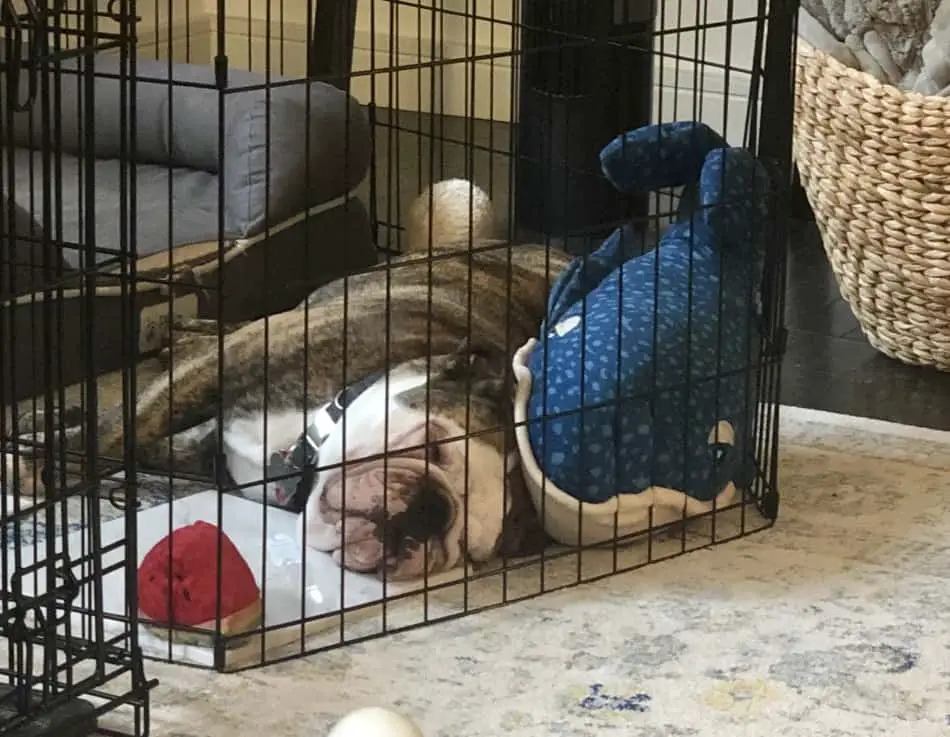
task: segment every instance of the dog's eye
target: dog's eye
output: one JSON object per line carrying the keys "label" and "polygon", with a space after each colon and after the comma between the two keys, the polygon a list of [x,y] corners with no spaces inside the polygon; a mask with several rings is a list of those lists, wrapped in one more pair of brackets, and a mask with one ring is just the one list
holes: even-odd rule
{"label": "dog's eye", "polygon": [[428,446],[427,457],[430,464],[440,464],[444,457],[444,447],[440,444],[433,444]]}

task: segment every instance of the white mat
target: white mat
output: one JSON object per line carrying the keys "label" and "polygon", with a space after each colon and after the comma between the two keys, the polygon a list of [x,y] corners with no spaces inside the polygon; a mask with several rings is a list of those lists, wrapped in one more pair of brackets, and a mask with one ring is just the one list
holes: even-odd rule
{"label": "white mat", "polygon": [[[214,523],[227,534],[244,557],[265,595],[265,629],[287,626],[300,621],[302,612],[306,619],[340,613],[342,600],[349,609],[381,601],[384,594],[383,582],[374,577],[344,572],[325,554],[310,550],[303,556],[297,542],[297,515],[233,496],[222,495],[220,517],[217,492],[208,491],[141,511],[138,515],[138,563],[169,531],[199,521]],[[140,627],[141,644],[146,654],[175,661],[208,666],[213,664],[214,653],[211,648],[171,643]],[[103,578],[104,613],[108,619],[106,634],[117,635],[125,630],[121,620],[126,610],[124,572],[118,568]],[[124,540],[125,520],[121,518],[101,524],[102,546],[107,548]],[[72,559],[90,550],[89,532],[80,530],[69,535],[66,541],[66,551]],[[299,628],[293,627],[267,644],[267,650],[299,641]],[[125,554],[125,546],[120,546],[101,557],[103,569],[119,563]],[[259,657],[259,641],[232,653],[239,659]],[[389,583],[386,590],[387,596],[395,596],[413,588]],[[34,546],[22,548],[23,565],[33,562]],[[78,602],[92,602],[93,591],[90,584],[80,596]],[[26,579],[25,594],[37,593],[31,579]],[[62,538],[56,537],[57,552],[63,552]],[[82,615],[76,614],[74,626],[81,627]],[[267,531],[266,559],[263,544],[265,524]],[[450,578],[430,579],[436,584]],[[44,556],[46,548],[37,546]],[[301,573],[305,565],[306,579]]]}
{"label": "white mat", "polygon": [[[391,632],[528,597],[585,580],[595,580],[612,571],[636,567],[735,536],[741,528],[753,530],[768,524],[750,505],[721,509],[714,518],[691,523],[690,529],[673,529],[666,536],[620,548],[609,547],[566,554],[563,547],[552,547],[545,556],[508,562],[508,570],[499,562],[477,569],[463,568],[415,582],[384,583],[376,577],[342,571],[327,554],[308,549],[304,555],[297,544],[297,516],[289,512],[230,495],[222,495],[220,517],[216,491],[206,491],[140,511],[137,516],[138,536],[137,564],[171,530],[201,520],[215,524],[225,532],[245,558],[263,593],[265,616],[263,632],[229,641],[222,649],[225,669],[236,669],[387,632]],[[171,642],[140,625],[140,641],[145,655],[178,663],[211,666],[217,657],[213,647]],[[105,575],[102,586],[107,636],[123,633],[126,596],[124,572],[119,568]],[[101,524],[103,549],[124,540],[125,519],[119,518]],[[74,532],[67,537],[67,550],[72,560],[91,549],[88,529]],[[118,564],[126,552],[122,545],[102,556],[103,569]],[[76,603],[87,610],[92,607],[92,585],[87,585]],[[30,565],[34,546],[22,547],[23,565]],[[82,628],[84,614],[75,614],[72,627]],[[27,594],[38,591],[27,580]],[[267,552],[262,545],[266,524]],[[35,549],[45,556],[45,548],[39,544]],[[62,549],[62,539],[57,537],[57,552]]]}

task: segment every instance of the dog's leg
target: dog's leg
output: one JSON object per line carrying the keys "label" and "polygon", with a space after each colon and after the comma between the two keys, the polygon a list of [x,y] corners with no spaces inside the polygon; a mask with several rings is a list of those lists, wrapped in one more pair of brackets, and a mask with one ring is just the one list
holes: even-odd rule
{"label": "dog's leg", "polygon": [[141,450],[137,455],[141,472],[184,473],[192,475],[213,475],[217,446],[216,420],[210,420],[193,428],[177,433]]}
{"label": "dog's leg", "polygon": [[[2,453],[3,472],[2,491],[28,497],[44,497],[47,488],[55,488],[79,482],[88,468],[83,456],[85,428],[81,408],[70,407],[62,412],[55,411],[55,426],[65,426],[54,434],[52,444],[52,465],[49,461],[49,449],[45,440],[46,425],[42,411],[26,413],[18,423],[18,438],[7,443]],[[216,445],[215,420],[203,424],[137,449],[136,456],[139,470],[143,472],[179,473],[212,475]],[[107,467],[104,460],[100,464],[100,472],[104,473],[121,468],[122,458],[115,458]]]}
{"label": "dog's leg", "polygon": [[232,332],[248,324],[247,321],[236,323],[225,323],[212,319],[188,318],[178,318],[173,323],[173,330],[177,332],[216,336],[223,332],[225,334]]}

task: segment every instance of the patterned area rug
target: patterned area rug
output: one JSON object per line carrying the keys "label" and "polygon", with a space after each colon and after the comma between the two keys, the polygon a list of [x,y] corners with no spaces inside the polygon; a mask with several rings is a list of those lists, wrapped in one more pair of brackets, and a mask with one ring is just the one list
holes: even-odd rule
{"label": "patterned area rug", "polygon": [[146,673],[162,682],[153,693],[152,734],[209,737],[248,733],[287,737],[325,734],[332,721],[360,705],[394,705],[417,719],[427,737],[497,737],[501,735],[640,735],[644,737],[707,735],[794,736],[950,735],[950,465],[950,435],[805,411],[784,410],[781,468],[783,503],[779,523],[771,531],[634,572],[460,620],[255,671],[221,675],[150,662]]}

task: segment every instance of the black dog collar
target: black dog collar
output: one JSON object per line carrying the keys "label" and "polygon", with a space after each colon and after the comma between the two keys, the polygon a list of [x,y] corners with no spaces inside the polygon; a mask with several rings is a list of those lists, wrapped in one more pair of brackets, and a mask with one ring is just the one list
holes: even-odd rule
{"label": "black dog collar", "polygon": [[[289,449],[273,453],[268,464],[268,478],[277,477],[278,496],[277,505],[297,513],[303,512],[313,486],[319,459],[319,449],[331,430],[339,421],[347,408],[386,372],[378,372],[342,389],[330,403],[319,409],[305,431]],[[294,475],[299,475],[296,485],[289,489]]]}

